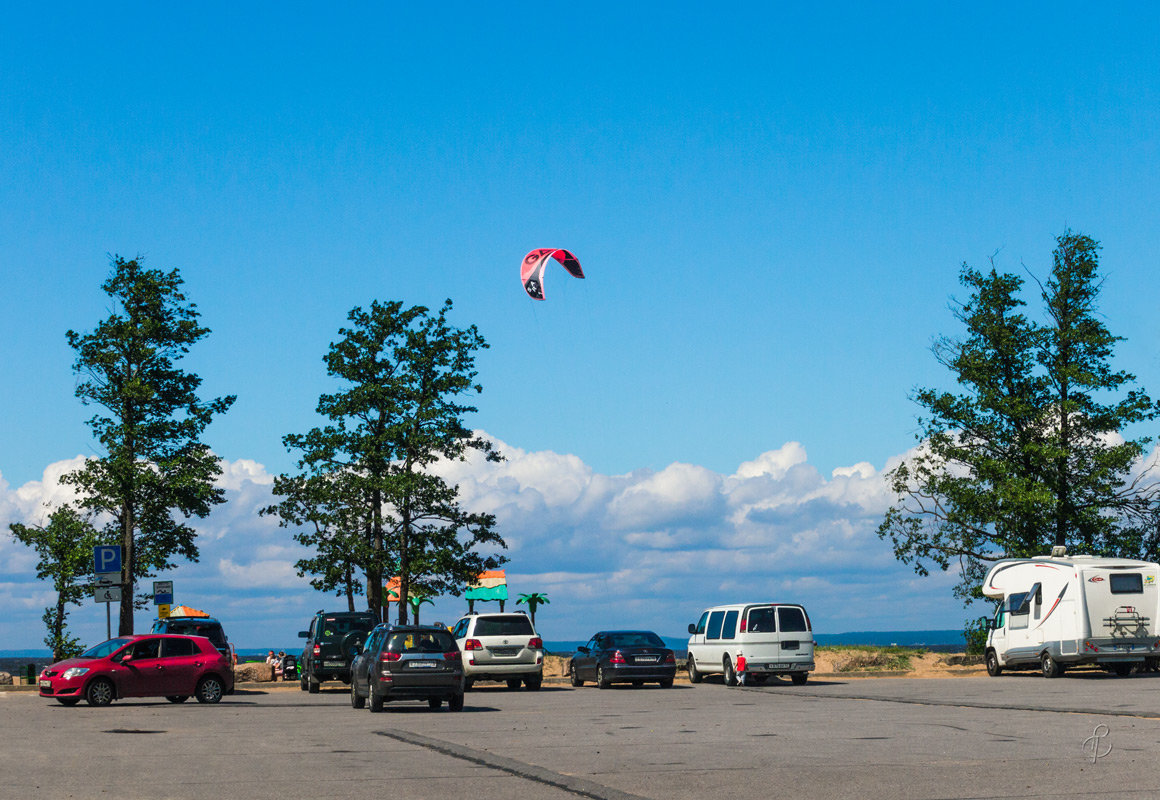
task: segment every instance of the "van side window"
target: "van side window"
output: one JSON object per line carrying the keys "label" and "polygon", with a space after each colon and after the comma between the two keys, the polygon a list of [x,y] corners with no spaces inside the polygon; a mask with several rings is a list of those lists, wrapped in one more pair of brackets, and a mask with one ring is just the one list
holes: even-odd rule
{"label": "van side window", "polygon": [[1120,574],[1113,573],[1109,576],[1110,582],[1110,590],[1112,594],[1142,594],[1143,590],[1143,582],[1142,575],[1138,573]]}
{"label": "van side window", "polygon": [[779,630],[784,633],[789,632],[805,632],[809,630],[805,615],[801,608],[789,607],[778,608]]}
{"label": "van side window", "polygon": [[726,639],[734,639],[736,635],[737,622],[739,615],[739,611],[735,610],[729,610],[726,614],[722,631],[721,632],[721,638]]}
{"label": "van side window", "polygon": [[700,635],[705,633],[708,619],[710,615],[708,611],[703,613],[696,626],[695,635]]}
{"label": "van side window", "polygon": [[722,625],[725,613],[724,611],[715,611],[710,614],[706,632],[706,639],[720,639]]}

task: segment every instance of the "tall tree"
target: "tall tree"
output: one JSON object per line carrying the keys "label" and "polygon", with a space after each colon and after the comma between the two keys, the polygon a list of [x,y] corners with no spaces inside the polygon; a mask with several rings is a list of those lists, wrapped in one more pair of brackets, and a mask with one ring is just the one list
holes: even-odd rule
{"label": "tall tree", "polygon": [[[430,471],[437,461],[463,459],[474,451],[493,461],[501,459],[491,443],[465,427],[462,417],[476,410],[459,398],[483,390],[476,381],[475,352],[488,346],[474,326],[462,330],[449,324],[450,300],[436,314],[422,306],[404,307],[400,302],[375,303],[367,310],[355,307],[325,357],[328,373],[343,382],[345,389],[321,397],[316,411],[332,423],[283,440],[288,449],[300,451],[298,476],[282,476],[275,489],[284,499],[267,511],[280,514],[284,524],[299,525],[294,516],[281,513],[286,504],[305,501],[315,508],[342,509],[342,539],[364,572],[368,609],[381,619],[385,611],[382,583],[390,574],[400,577],[400,597],[459,593],[480,571],[500,566],[506,559],[497,554],[483,555],[479,548],[505,548],[492,515],[465,512],[459,505],[458,489]],[[399,622],[408,620],[408,603],[399,602]]]}
{"label": "tall tree", "polygon": [[1099,317],[1096,303],[1102,283],[1098,273],[1097,244],[1088,237],[1068,231],[1058,238],[1050,277],[1039,286],[1046,320],[1037,323],[1023,314],[1022,278],[992,269],[985,274],[964,265],[959,279],[971,294],[955,311],[967,331],[963,339],[940,338],[934,347],[936,358],[954,374],[961,392],[919,389],[914,398],[923,409],[916,453],[886,475],[897,498],[879,527],[879,536],[891,539],[896,557],[924,576],[931,565],[946,570],[956,562],[961,572],[955,594],[965,600],[973,599],[991,561],[1004,557],[1024,557],[1044,552],[1054,543],[1089,553],[1156,557],[1158,544],[1155,520],[1160,489],[1155,477],[1138,468],[1150,438],[1124,439],[1122,433],[1129,425],[1156,417],[1159,410],[1142,390],[1131,388],[1135,376],[1110,367],[1115,341]]}
{"label": "tall tree", "polygon": [[69,632],[67,625],[68,606],[80,604],[92,588],[88,578],[92,565],[93,546],[99,543],[97,532],[89,522],[69,506],[61,506],[51,513],[47,526],[32,526],[16,523],[9,526],[16,540],[34,549],[38,553],[37,578],[51,580],[57,596],[54,606],[46,608],[43,618],[48,632],[43,642],[52,650],[54,662],[79,654],[82,648],[78,639]]}
{"label": "tall tree", "polygon": [[202,379],[175,366],[209,330],[198,324],[198,309],[182,292],[179,272],[147,269],[138,260],[112,259],[112,273],[101,286],[113,301],[113,312],[90,333],[67,332],[67,341],[77,354],[74,369],[82,378],[75,391],[84,404],[101,408],[88,422],[105,454],[87,460],[83,468],[63,478],[80,490],[82,507],[97,517],[107,519],[106,532],[122,546],[122,596],[119,619],[119,635],[133,634],[134,591],[137,581],[172,566],[175,555],[195,562],[198,557],[194,529],[177,518],[205,517],[215,504],[223,502],[224,491],[213,484],[221,472],[218,461],[199,438],[214,416],[224,412],[234,403],[234,395],[203,402],[196,395]]}

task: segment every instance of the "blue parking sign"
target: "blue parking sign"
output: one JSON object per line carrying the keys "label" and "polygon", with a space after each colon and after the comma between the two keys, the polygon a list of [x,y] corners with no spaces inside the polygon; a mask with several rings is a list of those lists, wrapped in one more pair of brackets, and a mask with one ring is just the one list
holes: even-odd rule
{"label": "blue parking sign", "polygon": [[109,546],[94,546],[93,550],[94,566],[94,572],[99,573],[120,572],[122,568],[122,548],[119,544]]}

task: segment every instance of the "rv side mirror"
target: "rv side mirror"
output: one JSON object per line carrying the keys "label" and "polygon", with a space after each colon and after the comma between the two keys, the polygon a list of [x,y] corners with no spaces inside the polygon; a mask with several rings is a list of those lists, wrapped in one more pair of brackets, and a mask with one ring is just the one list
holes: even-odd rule
{"label": "rv side mirror", "polygon": [[991,631],[996,629],[995,619],[987,619],[984,626],[985,630]]}
{"label": "rv side mirror", "polygon": [[691,634],[695,634],[696,632],[696,624],[691,622],[688,626],[688,633]]}

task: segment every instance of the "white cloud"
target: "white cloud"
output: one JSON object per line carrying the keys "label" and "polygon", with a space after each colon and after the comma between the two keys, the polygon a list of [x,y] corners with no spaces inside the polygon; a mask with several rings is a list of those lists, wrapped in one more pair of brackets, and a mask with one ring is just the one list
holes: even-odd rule
{"label": "white cloud", "polygon": [[[826,478],[810,465],[804,447],[792,442],[757,456],[727,475],[686,463],[614,476],[598,474],[574,456],[521,450],[497,441],[507,460],[496,464],[479,458],[439,465],[440,473],[458,484],[465,507],[496,514],[498,530],[509,543],[507,572],[512,605],[520,592],[546,592],[552,601],[536,613],[548,640],[583,639],[599,627],[638,625],[676,636],[708,604],[754,598],[804,602],[821,632],[957,627],[967,614],[949,592],[955,576],[941,573],[923,579],[895,561],[889,547],[874,531],[891,499],[881,471],[864,461],[836,469]],[[227,502],[193,524],[199,532],[200,563],[182,563],[159,579],[174,580],[176,599],[222,616],[233,639],[244,647],[289,647],[314,609],[345,607],[345,599],[315,593],[292,566],[307,553],[275,519],[257,513],[271,502],[272,477],[259,462],[245,459],[221,462]],[[41,610],[53,600],[49,586],[35,579],[35,555],[12,540],[7,523],[43,520],[45,503],[58,503],[72,496],[59,477],[82,464],[80,457],[48,465],[41,479],[14,489],[0,479],[0,597],[9,612],[0,629],[7,647],[39,647]],[[104,609],[87,604],[74,610],[70,619],[85,640],[98,640],[104,633]],[[445,597],[423,612],[425,619],[453,621],[467,606],[461,598]],[[151,613],[138,614],[138,627],[144,627]],[[1160,451],[1151,452],[1148,463],[1156,464]]]}

